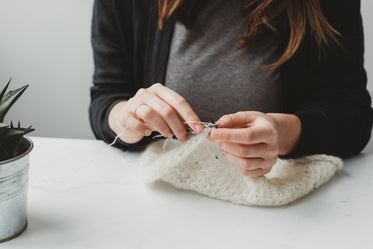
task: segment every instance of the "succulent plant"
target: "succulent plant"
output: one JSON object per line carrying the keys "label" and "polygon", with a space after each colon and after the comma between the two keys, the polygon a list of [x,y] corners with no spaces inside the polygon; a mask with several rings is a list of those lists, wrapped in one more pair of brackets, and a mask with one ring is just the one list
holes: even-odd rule
{"label": "succulent plant", "polygon": [[3,123],[5,116],[11,107],[18,99],[23,93],[27,89],[28,85],[19,88],[15,90],[11,90],[7,92],[8,87],[11,81],[11,78],[7,84],[0,93],[0,162],[17,156],[23,153],[27,149],[22,143],[23,136],[28,133],[34,131],[34,130],[31,126],[27,128],[22,128],[19,121],[17,126],[14,126],[12,122],[8,125]]}

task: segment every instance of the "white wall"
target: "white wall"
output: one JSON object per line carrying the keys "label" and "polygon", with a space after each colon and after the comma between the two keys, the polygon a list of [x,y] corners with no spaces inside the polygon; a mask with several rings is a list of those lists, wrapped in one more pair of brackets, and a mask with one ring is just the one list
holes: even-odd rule
{"label": "white wall", "polygon": [[[17,121],[21,119],[25,125],[31,124],[38,130],[32,135],[59,137],[84,138],[93,138],[89,125],[88,118],[89,90],[93,68],[93,63],[90,42],[90,24],[93,0],[0,0],[0,84],[3,85],[11,77],[15,78],[12,87],[20,86],[26,83],[30,83],[30,87],[14,107],[8,118]],[[369,80],[368,87],[371,93],[373,92],[373,37],[373,16],[368,14],[373,12],[373,4],[371,0],[362,0],[362,11],[364,19],[366,38],[366,66]],[[373,153],[373,139],[365,150]]]}
{"label": "white wall", "polygon": [[25,126],[32,125],[37,130],[31,135],[61,137],[84,138],[93,138],[88,121],[89,90],[93,68],[93,64],[90,43],[90,25],[93,0],[0,0],[0,85],[4,85],[10,77],[14,77],[11,89],[28,83],[30,86],[8,115],[7,120],[21,121]]}
{"label": "white wall", "polygon": [[[366,48],[365,59],[365,67],[367,71],[368,75],[368,89],[372,97],[373,89],[373,25],[373,15],[372,17],[373,5],[372,0],[362,0],[361,2],[361,6],[364,24],[365,32],[365,44]],[[365,149],[364,152],[373,152],[373,139],[371,139],[369,143]]]}

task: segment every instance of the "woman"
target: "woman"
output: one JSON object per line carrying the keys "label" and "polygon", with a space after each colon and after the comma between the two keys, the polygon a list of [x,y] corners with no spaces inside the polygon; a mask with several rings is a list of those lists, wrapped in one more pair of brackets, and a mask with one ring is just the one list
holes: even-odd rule
{"label": "woman", "polygon": [[96,137],[107,142],[113,141],[116,135],[120,135],[118,146],[124,148],[141,147],[150,142],[155,131],[166,137],[176,136],[181,142],[187,140],[186,124],[195,131],[201,131],[200,121],[217,120],[221,127],[210,134],[209,139],[220,147],[226,156],[243,175],[260,176],[269,172],[279,156],[296,157],[319,153],[347,157],[358,154],[369,141],[373,118],[370,97],[366,89],[366,74],[363,67],[364,42],[359,0],[302,1],[296,0],[158,0],[95,0],[92,27],[92,40],[95,62],[94,85],[91,90],[90,121]]}

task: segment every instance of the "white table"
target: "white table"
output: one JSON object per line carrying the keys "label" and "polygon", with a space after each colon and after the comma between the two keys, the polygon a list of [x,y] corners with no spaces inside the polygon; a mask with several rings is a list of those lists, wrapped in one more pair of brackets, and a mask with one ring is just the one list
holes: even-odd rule
{"label": "white table", "polygon": [[270,208],[246,207],[212,199],[190,192],[178,190],[166,184],[148,185],[143,182],[134,163],[139,153],[126,153],[114,148],[108,148],[102,141],[63,139],[33,137],[35,147],[31,157],[29,200],[29,227],[21,236],[0,246],[5,249],[16,248],[38,249],[109,248],[148,249],[183,248],[200,249],[241,248],[277,248],[297,248],[329,248],[347,249],[373,248],[373,154],[362,155],[346,161],[344,169],[328,183],[312,194],[286,207]]}

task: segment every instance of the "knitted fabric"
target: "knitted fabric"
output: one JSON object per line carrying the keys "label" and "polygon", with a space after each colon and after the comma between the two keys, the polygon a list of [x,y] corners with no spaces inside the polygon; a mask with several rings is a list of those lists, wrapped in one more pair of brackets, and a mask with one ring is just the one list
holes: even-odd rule
{"label": "knitted fabric", "polygon": [[207,139],[207,131],[190,138],[187,142],[182,143],[174,139],[160,140],[150,145],[139,159],[140,166],[145,177],[149,182],[162,181],[169,183],[180,189],[191,190],[213,198],[229,201],[237,204],[265,206],[275,206],[286,205],[316,189],[329,180],[338,170],[342,169],[342,160],[336,157],[324,155],[316,155],[295,159],[279,159],[270,172],[263,177],[250,177],[240,174],[226,158],[218,147]]}

